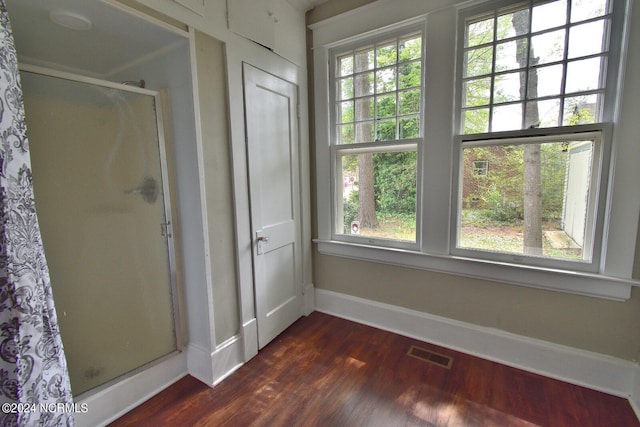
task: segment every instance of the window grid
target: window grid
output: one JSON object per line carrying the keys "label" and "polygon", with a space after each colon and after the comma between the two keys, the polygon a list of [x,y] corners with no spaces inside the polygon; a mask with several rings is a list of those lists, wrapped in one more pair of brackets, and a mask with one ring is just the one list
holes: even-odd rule
{"label": "window grid", "polygon": [[[505,130],[524,129],[530,127],[538,127],[542,123],[527,123],[527,105],[547,101],[558,101],[558,107],[554,123],[548,126],[543,124],[543,127],[602,122],[603,100],[606,89],[605,85],[607,62],[609,51],[609,40],[610,24],[612,16],[610,3],[607,2],[606,9],[602,15],[572,21],[572,1],[566,1],[566,16],[564,24],[554,26],[536,31],[532,31],[533,9],[543,3],[531,1],[524,4],[495,10],[491,13],[478,16],[466,21],[465,42],[463,57],[463,85],[461,111],[461,133],[479,133],[475,131],[466,132],[465,127],[466,112],[485,110],[488,116],[486,121],[487,129],[481,132],[494,132],[495,107],[521,106],[520,127]],[[572,31],[581,26],[601,22],[603,27],[602,48],[597,52],[570,57],[569,52]],[[600,59],[600,70],[597,88],[567,92],[567,75],[570,65],[590,59]],[[532,64],[531,52],[533,38],[559,32],[563,32],[562,58],[540,64]],[[529,82],[531,71],[537,72],[560,65],[562,72],[559,91],[549,95],[533,96],[529,93]],[[526,41],[526,65],[502,70],[497,69],[497,57],[498,47],[520,41]],[[567,120],[565,108],[567,99],[579,97],[595,97],[596,101],[594,107],[595,116],[592,121],[573,123]],[[524,73],[524,92],[518,100],[496,100],[496,79],[516,73]],[[510,13],[526,11],[528,23],[526,34],[502,37],[498,33],[498,20]],[[489,78],[489,87],[488,102],[471,106],[466,105],[465,89],[467,84]],[[489,72],[474,74],[469,74],[468,56],[483,49],[491,49],[491,63]],[[490,41],[474,44],[469,43],[469,26],[488,20],[492,19],[492,37]],[[574,105],[574,114],[578,106]]]}
{"label": "window grid", "polygon": [[488,173],[488,161],[484,160],[476,160],[472,162],[472,176],[475,177],[486,177]]}
{"label": "window grid", "polygon": [[[421,137],[422,73],[422,33],[412,32],[363,47],[361,46],[335,56],[336,90],[335,110],[336,130],[335,145],[341,145],[355,143],[380,142],[413,139]],[[418,54],[402,59],[402,52],[405,47],[404,43],[418,40]],[[381,61],[380,51],[385,49],[393,51],[393,62]],[[412,72],[411,68],[418,71],[418,82],[405,82],[403,77]],[[383,112],[382,103],[390,103],[394,105],[392,114]],[[358,67],[358,55],[366,55],[365,64]],[[357,115],[359,109],[367,110],[370,114]],[[393,128],[393,133],[385,129],[385,124]],[[364,86],[360,90],[358,84],[363,82]],[[405,126],[409,127],[409,132],[405,132]],[[346,63],[346,69],[341,67]]]}
{"label": "window grid", "polygon": [[[333,136],[331,143],[333,201],[332,238],[344,241],[376,243],[389,247],[415,249],[420,226],[418,225],[419,153],[422,140],[424,31],[413,27],[333,50],[329,56],[333,84],[332,99],[332,120]],[[371,206],[369,190],[374,192],[376,226],[370,222]],[[370,175],[372,165],[374,176]]]}

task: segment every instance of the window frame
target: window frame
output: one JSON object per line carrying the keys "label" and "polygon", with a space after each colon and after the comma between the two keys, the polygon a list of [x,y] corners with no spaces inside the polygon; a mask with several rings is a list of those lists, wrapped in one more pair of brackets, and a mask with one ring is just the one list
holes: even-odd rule
{"label": "window frame", "polygon": [[475,178],[482,178],[487,177],[488,173],[489,166],[489,162],[486,160],[474,160],[473,163],[472,176]]}
{"label": "window frame", "polygon": [[[640,194],[635,191],[640,180],[640,153],[633,142],[638,133],[634,112],[639,102],[629,97],[622,98],[622,91],[636,93],[638,84],[621,77],[632,72],[626,58],[629,42],[633,47],[639,43],[636,37],[630,37],[631,5],[628,0],[615,0],[612,40],[617,38],[618,53],[608,56],[616,64],[621,78],[615,89],[617,98],[612,106],[613,141],[606,198],[601,266],[599,272],[593,273],[486,260],[452,255],[450,251],[451,192],[453,185],[454,138],[458,127],[455,83],[457,68],[458,26],[461,10],[496,3],[489,0],[470,4],[463,0],[442,0],[438,2],[414,2],[410,0],[398,0],[394,2],[375,2],[352,11],[309,25],[312,33],[313,78],[310,82],[313,92],[315,171],[317,237],[313,241],[319,254],[422,270],[489,281],[622,301],[630,298],[632,286],[640,286],[640,280],[632,276],[635,256]],[[333,209],[333,160],[329,144],[331,132],[329,91],[333,83],[329,78],[329,50],[336,46],[411,24],[421,25],[425,28],[424,106],[424,143],[418,160],[422,162],[419,210],[422,216],[419,249],[392,248],[361,242],[336,241],[333,237],[332,213]],[[629,55],[630,65],[638,58]]]}
{"label": "window frame", "polygon": [[[331,239],[336,241],[399,249],[419,250],[421,243],[421,223],[420,216],[422,177],[422,153],[424,142],[424,122],[425,48],[425,31],[424,24],[409,23],[373,35],[369,34],[332,47],[328,50],[329,62],[329,97],[330,149],[331,167],[330,171],[331,183]],[[420,63],[421,67],[420,88],[419,137],[415,138],[387,140],[344,144],[339,144],[337,105],[340,101],[337,96],[337,59],[344,52],[354,51],[369,45],[373,46],[391,39],[401,39],[414,34],[420,34],[422,41]],[[342,167],[340,161],[342,154],[407,152],[405,151],[416,151],[416,230],[415,241],[408,241],[369,236],[347,234],[338,232],[344,225],[339,216],[343,206],[342,193],[343,181],[336,178]],[[388,93],[399,94],[402,90],[397,87],[394,91]],[[380,69],[375,64],[372,73]],[[394,66],[398,66],[402,62],[397,62]],[[374,113],[373,122],[377,121]],[[374,89],[374,97],[378,92]],[[398,130],[399,123],[395,123]],[[396,115],[396,119],[402,116]]]}
{"label": "window frame", "polygon": [[[610,154],[613,143],[613,126],[615,107],[618,101],[618,82],[621,45],[616,41],[622,39],[622,34],[616,32],[623,26],[615,24],[621,17],[621,2],[613,0],[604,14],[606,37],[607,48],[597,55],[606,56],[605,75],[602,83],[604,87],[590,92],[600,93],[602,97],[599,121],[593,124],[565,126],[561,123],[553,127],[533,127],[502,131],[491,131],[483,133],[464,133],[463,124],[466,107],[463,102],[464,82],[470,78],[464,76],[465,53],[470,50],[466,42],[466,29],[467,23],[498,16],[499,12],[512,10],[519,6],[529,6],[529,23],[531,24],[531,12],[536,4],[546,3],[542,0],[492,0],[458,10],[458,20],[456,56],[457,63],[455,92],[454,145],[453,159],[450,234],[450,253],[455,256],[462,256],[497,262],[506,262],[564,270],[598,273],[606,268],[602,263],[604,258],[606,223],[604,207],[608,199]],[[597,203],[588,214],[593,223],[589,236],[592,247],[592,260],[588,263],[525,255],[508,255],[500,252],[465,249],[458,247],[460,207],[462,145],[470,141],[497,141],[502,139],[543,138],[549,135],[576,135],[593,130],[602,134],[597,177],[592,176],[591,181],[597,191]],[[563,64],[562,90],[555,97],[560,97],[559,119],[563,114],[565,98],[574,95],[565,91],[567,68],[571,60],[568,56],[568,47],[563,49],[562,58],[554,63]],[[584,22],[569,23],[535,32],[530,28],[524,37],[528,40],[526,49],[530,49],[532,35],[545,34],[564,28],[566,32],[565,47],[569,44],[570,29]],[[492,82],[495,76],[502,73],[495,70],[495,47],[504,40],[492,40],[479,46],[492,45],[494,50],[489,76]],[[491,111],[502,103],[494,103],[494,95],[492,90],[487,108]],[[538,66],[527,61],[527,67],[518,69],[525,73]],[[521,117],[521,127],[527,123],[524,110]],[[529,101],[526,97],[519,101],[523,106]],[[487,124],[490,130],[492,126],[490,112]],[[568,5],[572,0],[566,0]]]}
{"label": "window frame", "polygon": [[[601,266],[603,235],[610,160],[612,126],[609,122],[589,125],[580,125],[556,128],[548,128],[542,133],[536,129],[497,133],[460,135],[455,138],[455,154],[453,167],[454,183],[452,194],[451,222],[450,233],[452,255],[491,261],[521,264],[525,266],[545,267],[562,270],[598,273]],[[568,140],[592,140],[594,141],[592,168],[590,179],[588,210],[585,228],[585,237],[590,255],[590,261],[576,261],[547,257],[459,247],[460,224],[464,170],[462,152],[463,148],[470,146],[487,146],[506,145],[512,143],[523,145],[527,143],[541,143]]]}

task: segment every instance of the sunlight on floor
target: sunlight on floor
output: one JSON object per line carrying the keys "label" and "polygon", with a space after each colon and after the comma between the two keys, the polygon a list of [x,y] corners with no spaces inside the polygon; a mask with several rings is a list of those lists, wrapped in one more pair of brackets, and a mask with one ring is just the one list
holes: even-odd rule
{"label": "sunlight on floor", "polygon": [[348,357],[345,361],[345,365],[350,366],[352,366],[358,369],[362,368],[363,367],[367,364],[366,363],[362,361],[352,357]]}
{"label": "sunlight on floor", "polygon": [[[417,387],[412,387],[396,399],[396,403],[404,407],[411,405],[416,401],[416,396],[419,392],[424,397],[413,406],[412,415],[428,423],[450,427],[458,426],[462,427],[470,425],[470,420],[482,420],[489,423],[484,425],[506,425],[514,427],[540,427],[539,425],[484,405],[468,400],[455,402],[454,396],[445,396],[444,392],[433,387],[428,387],[428,392],[426,397],[423,389],[421,393]],[[441,403],[447,400],[451,403]],[[433,405],[429,402],[437,402]],[[433,399],[428,397],[433,395]]]}

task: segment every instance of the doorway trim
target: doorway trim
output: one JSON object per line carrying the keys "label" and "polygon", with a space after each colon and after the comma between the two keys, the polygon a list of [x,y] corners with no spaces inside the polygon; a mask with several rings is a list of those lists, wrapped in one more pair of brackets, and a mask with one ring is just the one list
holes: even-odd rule
{"label": "doorway trim", "polygon": [[240,322],[240,334],[243,358],[245,363],[258,353],[258,340],[253,273],[253,261],[248,177],[243,80],[243,64],[246,63],[298,86],[299,117],[298,121],[299,143],[298,158],[300,181],[302,272],[303,314],[306,315],[314,311],[315,305],[311,268],[310,172],[307,89],[306,70],[292,63],[255,44],[233,43],[233,48],[226,46],[227,65],[228,69],[227,80],[229,108],[231,156],[233,177],[234,211],[236,222],[236,243],[238,290]]}

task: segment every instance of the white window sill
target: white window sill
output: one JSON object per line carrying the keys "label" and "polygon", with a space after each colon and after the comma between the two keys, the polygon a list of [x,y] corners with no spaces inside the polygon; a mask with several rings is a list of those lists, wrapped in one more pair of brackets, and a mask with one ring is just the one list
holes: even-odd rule
{"label": "white window sill", "polygon": [[318,251],[322,254],[400,266],[512,284],[621,301],[629,300],[632,286],[640,286],[640,280],[611,277],[597,274],[545,268],[467,258],[457,256],[435,255],[409,250],[369,246],[361,244],[315,239]]}

